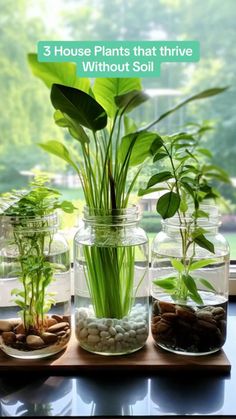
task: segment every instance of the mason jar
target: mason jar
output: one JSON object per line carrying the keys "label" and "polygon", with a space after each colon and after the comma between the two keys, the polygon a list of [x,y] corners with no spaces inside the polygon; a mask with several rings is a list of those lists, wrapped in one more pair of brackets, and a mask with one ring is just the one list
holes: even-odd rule
{"label": "mason jar", "polygon": [[0,221],[0,283],[1,287],[0,300],[0,348],[7,354],[14,357],[32,359],[46,357],[57,353],[66,347],[70,337],[71,311],[70,266],[69,247],[64,237],[58,231],[58,215],[54,213],[43,217],[31,217],[1,216]]}
{"label": "mason jar", "polygon": [[147,339],[149,330],[148,311],[148,240],[144,231],[138,226],[139,216],[139,211],[137,207],[125,209],[108,210],[94,209],[86,207],[84,211],[84,225],[75,236],[74,245],[75,309],[75,330],[80,346],[90,352],[106,355],[121,355],[136,351],[143,347]]}
{"label": "mason jar", "polygon": [[224,345],[226,338],[229,266],[229,247],[224,237],[218,232],[219,220],[217,209],[213,207],[209,209],[209,217],[195,220],[187,214],[184,218],[174,217],[162,222],[163,227],[161,232],[157,234],[152,246],[151,277],[152,312],[151,325],[153,339],[158,346],[175,353],[189,355],[203,355],[216,352]]}

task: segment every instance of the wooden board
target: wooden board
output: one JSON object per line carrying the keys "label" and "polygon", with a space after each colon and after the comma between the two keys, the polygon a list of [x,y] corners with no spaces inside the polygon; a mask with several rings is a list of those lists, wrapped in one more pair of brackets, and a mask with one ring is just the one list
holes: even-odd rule
{"label": "wooden board", "polygon": [[99,370],[106,371],[115,370],[121,372],[130,371],[134,372],[151,373],[179,371],[212,372],[221,373],[225,374],[230,372],[231,366],[223,350],[211,355],[198,357],[177,355],[167,352],[154,346],[152,338],[150,337],[145,347],[135,353],[123,356],[103,356],[89,353],[80,347],[75,337],[72,337],[67,349],[53,357],[39,360],[22,360],[9,357],[0,350],[0,373],[15,373],[21,371],[30,373],[35,372],[49,375],[68,374],[75,375],[77,374],[95,372]]}

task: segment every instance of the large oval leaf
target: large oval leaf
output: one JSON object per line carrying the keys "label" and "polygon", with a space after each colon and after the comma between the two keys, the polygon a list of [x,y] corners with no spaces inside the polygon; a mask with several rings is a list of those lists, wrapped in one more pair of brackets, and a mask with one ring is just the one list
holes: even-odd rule
{"label": "large oval leaf", "polygon": [[129,112],[141,104],[149,99],[149,97],[145,92],[141,91],[134,90],[126,93],[115,97],[115,102],[118,108],[123,109],[126,111],[124,112]]}
{"label": "large oval leaf", "polygon": [[66,86],[58,84],[53,84],[51,91],[51,101],[54,107],[67,115],[74,120],[75,120],[80,124],[92,130],[92,131],[96,131],[105,128],[107,121],[107,116],[105,111],[100,104],[96,102],[97,101],[84,92],[80,90]]}
{"label": "large oval leaf", "polygon": [[171,191],[163,195],[159,198],[156,206],[157,212],[161,215],[163,219],[169,218],[175,215],[175,214],[178,210],[180,205],[180,199],[179,195],[174,192]]}
{"label": "large oval leaf", "polygon": [[138,78],[97,78],[94,83],[93,90],[96,100],[103,106],[107,113],[109,117],[113,118],[118,108],[115,102],[115,97],[134,90],[139,91],[142,89],[141,80]]}
{"label": "large oval leaf", "polygon": [[90,80],[87,78],[79,78],[76,73],[76,64],[68,62],[39,62],[36,54],[31,52],[28,56],[28,60],[31,70],[34,75],[42,80],[48,88],[51,88],[52,84],[57,83],[76,88],[81,90],[89,94],[90,88]]}
{"label": "large oval leaf", "polygon": [[129,134],[122,138],[121,143],[119,148],[119,152],[118,156],[121,163],[126,159],[126,156],[130,155],[130,160],[129,162],[130,166],[134,166],[140,164],[144,162],[147,157],[152,157],[150,150],[152,144],[154,140],[158,138],[158,134],[149,132],[145,132],[141,131],[143,132],[138,132]]}
{"label": "large oval leaf", "polygon": [[72,137],[79,141],[81,143],[90,143],[89,138],[86,133],[82,126],[75,120],[71,118],[66,114],[61,112],[60,110],[56,110],[54,114],[54,119],[56,124],[61,127],[65,128],[67,127]]}

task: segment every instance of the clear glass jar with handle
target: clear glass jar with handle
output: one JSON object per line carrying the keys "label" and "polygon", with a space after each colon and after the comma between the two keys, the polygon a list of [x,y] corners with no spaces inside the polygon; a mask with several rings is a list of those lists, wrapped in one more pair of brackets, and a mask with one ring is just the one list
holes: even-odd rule
{"label": "clear glass jar with handle", "polygon": [[58,231],[58,219],[56,213],[41,217],[31,217],[1,216],[0,221],[0,282],[1,286],[0,305],[0,347],[4,352],[13,357],[30,359],[46,357],[54,354],[65,348],[70,338],[71,322],[71,308],[70,267],[69,248],[65,239]]}
{"label": "clear glass jar with handle", "polygon": [[224,344],[226,337],[228,291],[229,259],[229,247],[223,236],[218,232],[219,220],[217,208],[209,207],[209,217],[195,220],[187,215],[183,218],[175,217],[163,221],[163,229],[153,241],[152,252],[151,285],[152,303],[152,319],[151,323],[152,335],[156,344],[161,347],[172,352],[189,355],[203,355],[213,353],[219,350]]}
{"label": "clear glass jar with handle", "polygon": [[76,335],[81,347],[91,352],[106,355],[117,355],[129,353],[136,351],[144,345],[148,336],[148,240],[144,231],[138,226],[139,212],[136,206],[128,209],[107,210],[84,208],[84,225],[75,236],[74,263],[75,287],[75,321]]}

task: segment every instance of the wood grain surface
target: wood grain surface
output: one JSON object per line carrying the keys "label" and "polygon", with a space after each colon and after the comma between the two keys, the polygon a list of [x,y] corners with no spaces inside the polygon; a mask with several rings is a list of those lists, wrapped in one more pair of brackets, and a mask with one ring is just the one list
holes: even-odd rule
{"label": "wood grain surface", "polygon": [[103,356],[90,353],[82,349],[79,345],[75,337],[72,337],[67,349],[53,357],[37,360],[22,360],[9,357],[0,351],[0,373],[15,373],[21,371],[27,373],[42,373],[50,375],[67,374],[76,375],[82,373],[91,373],[99,370],[104,372],[113,370],[121,372],[134,372],[151,373],[180,371],[185,372],[189,371],[204,372],[229,373],[231,368],[230,363],[223,350],[211,355],[205,356],[192,356],[176,355],[155,347],[151,336],[144,348],[132,354],[120,356]]}

